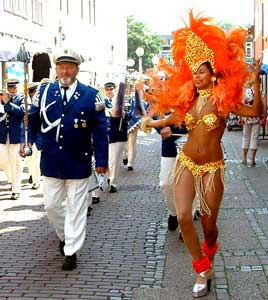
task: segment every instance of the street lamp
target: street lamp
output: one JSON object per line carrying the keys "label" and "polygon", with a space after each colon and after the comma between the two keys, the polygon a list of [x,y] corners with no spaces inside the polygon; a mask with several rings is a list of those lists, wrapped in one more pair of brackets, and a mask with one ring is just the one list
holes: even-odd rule
{"label": "street lamp", "polygon": [[159,61],[159,57],[156,55],[154,55],[152,59],[152,61],[154,68],[155,68]]}
{"label": "street lamp", "polygon": [[142,75],[143,72],[142,67],[142,57],[144,54],[144,48],[140,47],[139,46],[136,50],[136,55],[138,56],[139,60],[139,71]]}

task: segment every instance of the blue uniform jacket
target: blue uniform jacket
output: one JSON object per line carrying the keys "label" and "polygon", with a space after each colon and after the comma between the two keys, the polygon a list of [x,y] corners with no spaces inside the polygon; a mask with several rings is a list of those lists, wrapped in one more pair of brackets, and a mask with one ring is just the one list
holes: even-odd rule
{"label": "blue uniform jacket", "polygon": [[[142,118],[141,116],[137,116],[136,111],[136,104],[135,97],[131,97],[130,100],[130,112],[129,110],[130,118],[128,124],[129,124],[129,128],[130,128],[136,124]],[[148,103],[143,100],[142,101],[143,105],[145,110],[146,111],[148,107]]]}
{"label": "blue uniform jacket", "polygon": [[[175,141],[180,137],[177,136],[172,136],[168,138],[164,140],[165,139],[162,139],[161,156],[164,157],[176,157],[177,155],[177,149]],[[181,134],[185,134],[188,132],[186,128],[184,126],[180,127],[176,127],[170,126],[172,133]],[[156,129],[159,134],[162,128],[156,128]]]}
{"label": "blue uniform jacket", "polygon": [[[29,141],[34,138],[41,124],[41,135],[42,139],[41,154],[41,173],[43,175],[60,179],[80,179],[89,177],[91,173],[92,139],[96,162],[96,167],[108,167],[108,142],[106,118],[104,110],[100,111],[96,111],[94,102],[99,100],[99,94],[97,90],[78,82],[76,90],[66,105],[63,107],[62,100],[58,81],[49,86],[45,102],[41,100],[46,87],[41,86],[38,104],[38,107],[31,107],[29,115]],[[54,121],[57,126],[52,127]]]}
{"label": "blue uniform jacket", "polygon": [[0,143],[2,144],[6,144],[7,140],[7,136],[9,136],[9,140],[10,144],[16,144],[20,143],[20,137],[22,129],[23,120],[24,114],[24,95],[18,94],[17,93],[6,105],[5,103],[4,108],[6,113],[6,117],[2,119],[1,117],[0,122]]}
{"label": "blue uniform jacket", "polygon": [[[111,116],[107,117],[107,122],[109,139],[109,143],[122,142],[123,142],[127,141],[127,137],[128,121],[130,117],[130,113],[125,112],[125,116],[123,118],[119,117],[113,117]],[[111,100],[106,98],[105,100],[105,104],[106,108],[110,109],[112,108],[112,104]]]}
{"label": "blue uniform jacket", "polygon": [[128,117],[127,113],[125,118],[117,117],[109,117],[109,131],[108,129],[109,135],[109,143],[122,142],[123,142],[127,141],[127,137],[128,121],[127,119]]}

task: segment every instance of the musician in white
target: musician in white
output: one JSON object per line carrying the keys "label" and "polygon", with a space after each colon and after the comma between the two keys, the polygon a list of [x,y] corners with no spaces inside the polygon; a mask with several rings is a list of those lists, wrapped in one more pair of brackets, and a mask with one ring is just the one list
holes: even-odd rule
{"label": "musician in white", "polygon": [[8,79],[6,83],[7,85],[7,93],[3,93],[2,100],[1,100],[4,107],[4,114],[0,118],[0,148],[1,156],[6,160],[2,168],[7,172],[9,179],[12,184],[12,189],[11,200],[15,200],[19,198],[21,189],[22,158],[19,155],[21,130],[23,121],[24,113],[24,95],[20,94],[17,90],[17,86],[19,82],[17,79]]}
{"label": "musician in white", "polygon": [[[125,84],[124,83],[120,83],[117,95],[117,97],[114,97],[114,87],[111,87],[111,85],[116,86],[112,83],[105,83],[105,102],[107,107],[107,98],[112,96],[114,98],[108,103],[112,103],[112,107],[110,110],[110,117],[107,118],[108,125],[109,143],[109,160],[108,179],[110,186],[109,192],[113,193],[117,192],[120,170],[120,166],[122,161],[124,148],[127,140],[128,114],[124,111],[123,106],[123,101],[125,97],[123,93]],[[111,95],[111,88],[113,93]]]}
{"label": "musician in white", "polygon": [[[32,155],[30,156],[26,156],[25,159],[26,166],[27,166],[30,177],[30,183],[32,183],[32,189],[38,189],[40,186],[40,181],[41,177],[40,170],[40,158],[41,154],[36,145],[37,142],[38,144],[37,138],[35,138],[35,142],[32,146]],[[40,84],[39,82],[31,82],[27,84],[27,89],[29,97],[29,101],[28,102],[30,107],[32,104],[32,98]],[[38,136],[38,137],[42,138],[39,136]]]}

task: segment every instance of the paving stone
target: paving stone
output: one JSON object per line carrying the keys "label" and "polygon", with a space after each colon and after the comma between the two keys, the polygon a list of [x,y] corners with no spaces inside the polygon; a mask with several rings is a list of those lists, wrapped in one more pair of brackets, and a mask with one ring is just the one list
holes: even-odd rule
{"label": "paving stone", "polygon": [[[160,148],[160,138],[154,134],[149,136],[139,135],[138,140],[138,149],[134,172],[130,173],[122,166],[120,185],[116,194],[103,193],[99,204],[95,205],[92,215],[88,219],[87,238],[78,258],[78,268],[71,272],[62,272],[60,269],[63,259],[58,253],[58,240],[46,217],[41,191],[30,190],[27,184],[27,169],[23,174],[23,188],[22,197],[16,202],[7,199],[9,186],[0,171],[0,250],[2,254],[0,258],[0,300],[8,300],[67,299],[114,300],[159,299],[163,300],[192,299],[191,290],[196,278],[191,266],[191,259],[185,245],[179,241],[177,232],[169,232],[167,226],[167,212],[158,183]],[[210,300],[268,299],[267,281],[268,277],[268,212],[267,181],[262,179],[267,178],[268,168],[264,160],[268,157],[268,141],[261,141],[257,154],[257,168],[245,168],[240,165],[241,145],[241,132],[225,132],[223,143],[227,167],[227,186],[218,219],[220,249],[214,261],[215,271],[212,283],[212,290],[205,299]],[[202,237],[200,222],[195,221],[198,233]]]}

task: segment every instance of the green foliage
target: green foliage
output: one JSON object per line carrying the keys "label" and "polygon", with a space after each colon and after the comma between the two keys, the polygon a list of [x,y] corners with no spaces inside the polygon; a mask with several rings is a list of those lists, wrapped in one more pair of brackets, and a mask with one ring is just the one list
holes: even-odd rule
{"label": "green foliage", "polygon": [[[227,32],[234,27],[239,27],[239,26],[235,24],[230,22],[231,21],[224,20],[219,22],[218,21],[218,26],[219,26]],[[246,25],[242,26],[243,28],[248,29],[250,26],[250,24],[244,24]]]}
{"label": "green foliage", "polygon": [[129,16],[127,21],[128,27],[128,58],[131,58],[135,60],[135,64],[133,68],[138,70],[138,58],[136,54],[136,48],[140,47],[144,48],[144,54],[142,58],[143,71],[145,71],[149,68],[153,68],[152,58],[160,53],[162,46],[162,40],[161,36],[151,32],[147,27],[145,23],[135,21],[133,16]]}

